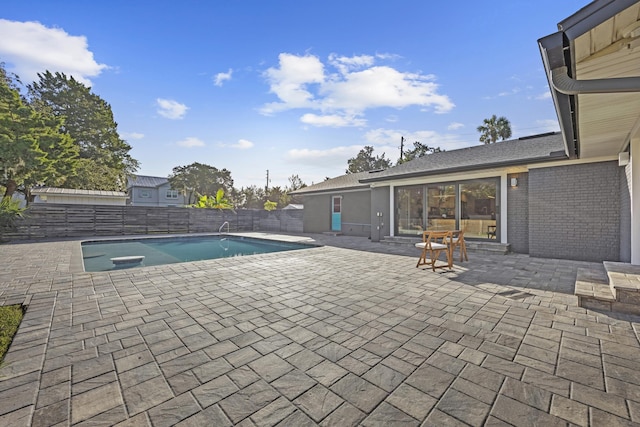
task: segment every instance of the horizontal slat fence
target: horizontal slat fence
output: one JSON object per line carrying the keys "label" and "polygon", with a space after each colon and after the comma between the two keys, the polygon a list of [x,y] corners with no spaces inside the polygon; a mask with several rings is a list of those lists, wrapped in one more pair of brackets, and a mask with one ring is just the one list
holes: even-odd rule
{"label": "horizontal slat fence", "polygon": [[28,209],[25,218],[17,221],[17,229],[12,231],[0,230],[2,240],[25,240],[50,238],[152,234],[180,234],[211,232],[218,232],[223,222],[229,222],[229,231],[263,231],[299,233],[303,232],[302,210],[277,210],[273,211],[255,210],[240,210],[236,211],[170,207],[119,206],[97,205],[54,204],[31,204]]}

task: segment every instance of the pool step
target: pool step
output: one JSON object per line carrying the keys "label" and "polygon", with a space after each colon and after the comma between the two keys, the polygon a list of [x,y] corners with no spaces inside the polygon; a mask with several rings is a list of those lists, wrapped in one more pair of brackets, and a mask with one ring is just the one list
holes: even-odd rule
{"label": "pool step", "polygon": [[110,261],[116,266],[122,266],[133,265],[141,263],[145,258],[145,256],[126,256],[122,257],[118,257],[110,258]]}

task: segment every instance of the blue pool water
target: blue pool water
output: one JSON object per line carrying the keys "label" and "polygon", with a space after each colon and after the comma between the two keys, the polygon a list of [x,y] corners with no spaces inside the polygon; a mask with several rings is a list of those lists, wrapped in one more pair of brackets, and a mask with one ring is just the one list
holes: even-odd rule
{"label": "blue pool water", "polygon": [[[197,237],[184,237],[154,238],[127,240],[115,240],[95,242],[82,242],[82,249],[85,271],[92,272],[144,266],[151,266],[192,261],[258,254],[309,248],[314,246],[303,244],[257,239],[234,236],[199,236]],[[144,255],[144,260],[140,263],[136,262],[115,266],[110,258],[127,257],[134,257]]]}

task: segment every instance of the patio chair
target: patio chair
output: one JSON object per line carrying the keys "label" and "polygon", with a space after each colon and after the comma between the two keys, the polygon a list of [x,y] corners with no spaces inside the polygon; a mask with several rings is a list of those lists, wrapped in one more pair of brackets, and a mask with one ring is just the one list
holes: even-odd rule
{"label": "patio chair", "polygon": [[496,239],[496,232],[497,226],[495,225],[488,225],[487,228],[487,238],[492,239]]}
{"label": "patio chair", "polygon": [[[437,268],[447,268],[451,269],[453,265],[451,249],[452,235],[452,231],[425,231],[422,233],[423,241],[415,244],[416,248],[421,249],[421,254],[417,264],[416,268],[422,265],[431,265],[433,272]],[[443,265],[436,265],[440,254],[444,251],[447,259],[447,263]],[[427,261],[427,253],[429,253],[429,258]]]}
{"label": "patio chair", "polygon": [[464,260],[468,261],[466,246],[464,238],[464,230],[461,230],[452,232],[451,249],[451,255],[453,258],[453,254],[456,248],[459,248],[460,254],[460,259],[461,263]]}

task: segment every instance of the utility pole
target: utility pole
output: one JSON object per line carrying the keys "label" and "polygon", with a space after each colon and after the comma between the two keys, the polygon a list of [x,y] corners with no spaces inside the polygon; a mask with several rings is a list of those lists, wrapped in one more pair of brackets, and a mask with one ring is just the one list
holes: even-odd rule
{"label": "utility pole", "polygon": [[269,179],[269,170],[266,170],[266,180],[265,193],[268,193]]}
{"label": "utility pole", "polygon": [[400,154],[400,159],[402,162],[404,154],[404,152],[403,151],[405,138],[402,135],[401,137]]}

